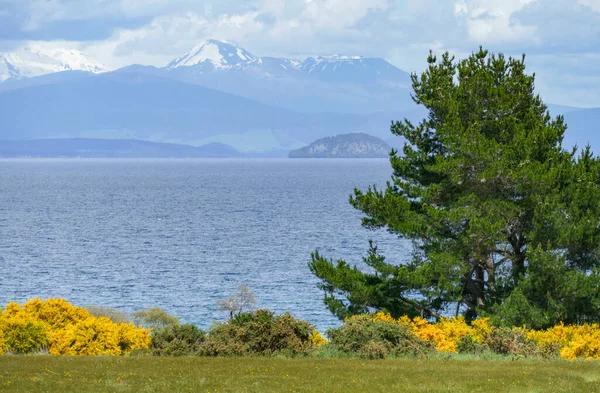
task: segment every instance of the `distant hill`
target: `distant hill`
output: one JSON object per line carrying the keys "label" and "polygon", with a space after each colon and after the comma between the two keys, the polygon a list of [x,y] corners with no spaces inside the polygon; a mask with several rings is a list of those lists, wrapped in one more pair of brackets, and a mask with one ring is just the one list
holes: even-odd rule
{"label": "distant hill", "polygon": [[370,135],[362,133],[349,133],[320,139],[303,148],[291,151],[289,155],[290,158],[387,158],[392,148],[387,143],[380,139]]}
{"label": "distant hill", "polygon": [[23,141],[0,141],[0,157],[59,157],[114,158],[222,158],[239,157],[240,153],[230,146],[218,143],[214,143],[198,147],[184,145],[148,142],[149,141],[128,140],[84,139],[77,138],[75,139],[43,139]]}
{"label": "distant hill", "polygon": [[[64,73],[40,77],[43,82],[0,92],[0,140],[22,140],[68,138],[136,139],[199,146],[215,142],[224,143],[248,154],[287,151],[304,146],[318,138],[349,132],[366,132],[382,137],[388,137],[390,120],[418,116],[420,111],[380,113],[368,115],[330,113],[302,113],[284,109],[208,88],[162,77],[153,73],[153,68],[132,68],[103,74]],[[25,80],[32,83],[38,77]]]}
{"label": "distant hill", "polygon": [[29,77],[20,79],[12,78],[0,83],[0,93],[5,91],[18,89],[33,86],[46,85],[81,79],[92,76],[94,73],[83,71],[63,71],[34,77]]}
{"label": "distant hill", "polygon": [[[15,140],[74,138],[135,139],[194,145],[202,145],[212,142],[236,142],[240,135],[248,132],[268,134],[269,141],[261,141],[260,136],[251,138],[257,151],[292,149],[323,135],[323,130],[339,130],[357,123],[357,116],[332,114],[309,116],[259,103],[255,101],[199,86],[137,72],[127,73],[119,72],[84,76],[47,84],[33,85],[0,93],[0,140]],[[228,139],[214,138],[219,135],[229,135]],[[249,150],[255,147],[248,144]],[[246,146],[233,146],[238,149]]]}

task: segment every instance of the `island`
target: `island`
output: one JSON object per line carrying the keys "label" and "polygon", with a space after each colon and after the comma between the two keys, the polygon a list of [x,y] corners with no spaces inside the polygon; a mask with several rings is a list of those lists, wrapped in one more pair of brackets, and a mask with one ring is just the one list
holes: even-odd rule
{"label": "island", "polygon": [[378,138],[364,133],[349,133],[320,139],[312,143],[308,146],[294,150],[289,153],[289,158],[387,158],[392,148],[389,144]]}

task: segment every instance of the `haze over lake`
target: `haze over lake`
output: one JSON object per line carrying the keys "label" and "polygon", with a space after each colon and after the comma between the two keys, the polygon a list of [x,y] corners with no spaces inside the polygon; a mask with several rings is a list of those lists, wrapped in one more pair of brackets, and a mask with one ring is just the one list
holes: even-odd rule
{"label": "haze over lake", "polygon": [[246,284],[254,291],[260,306],[279,313],[286,311],[316,324],[322,329],[335,325],[337,321],[322,304],[323,294],[307,266],[311,251],[317,248],[325,255],[360,264],[370,239],[376,240],[381,251],[393,261],[406,261],[410,254],[409,244],[384,231],[368,231],[360,226],[361,214],[349,205],[348,198],[355,186],[362,188],[375,183],[383,186],[392,173],[388,159],[362,160],[101,160],[85,159],[27,160],[0,160],[0,304],[35,297],[63,297],[77,305],[98,305],[115,307],[130,311],[157,305],[187,321],[207,328],[213,320],[223,320],[228,316],[216,309],[215,301],[230,295],[238,284]]}

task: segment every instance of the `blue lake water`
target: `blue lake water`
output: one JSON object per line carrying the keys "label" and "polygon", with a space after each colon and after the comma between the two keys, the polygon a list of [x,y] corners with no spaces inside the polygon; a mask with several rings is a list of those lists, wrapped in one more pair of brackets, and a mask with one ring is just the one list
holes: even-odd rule
{"label": "blue lake water", "polygon": [[322,330],[338,323],[322,303],[323,294],[307,266],[311,251],[318,249],[325,255],[360,264],[370,239],[375,240],[382,252],[392,261],[400,263],[410,256],[410,245],[385,231],[368,231],[360,226],[361,214],[349,205],[348,198],[354,187],[364,188],[371,184],[384,185],[392,174],[388,160],[129,160],[57,159],[53,160],[0,160],[0,305],[12,300],[21,302],[32,297],[63,297],[78,305],[102,305],[129,311],[155,306],[162,307],[185,321],[207,328],[213,320],[224,320],[228,316],[216,308],[216,301],[233,293],[237,285],[246,284],[253,290],[260,306],[278,312],[289,311],[296,316],[313,322]]}

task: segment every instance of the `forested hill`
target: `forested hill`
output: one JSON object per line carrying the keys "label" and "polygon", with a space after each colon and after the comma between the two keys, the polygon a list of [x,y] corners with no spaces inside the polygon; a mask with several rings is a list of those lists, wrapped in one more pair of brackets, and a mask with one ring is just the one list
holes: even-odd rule
{"label": "forested hill", "polygon": [[292,158],[387,158],[392,148],[387,143],[380,139],[370,135],[362,133],[349,133],[320,139],[307,146],[290,152],[289,157]]}

